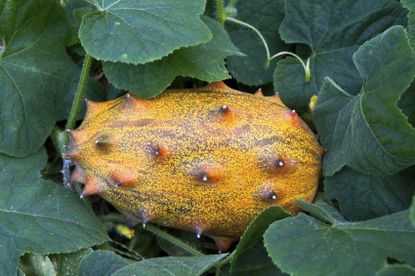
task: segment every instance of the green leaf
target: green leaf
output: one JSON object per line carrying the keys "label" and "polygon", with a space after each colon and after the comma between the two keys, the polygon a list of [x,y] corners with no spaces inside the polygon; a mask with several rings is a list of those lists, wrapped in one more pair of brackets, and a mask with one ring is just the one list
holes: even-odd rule
{"label": "green leaf", "polygon": [[65,99],[74,97],[71,92],[75,90],[80,71],[67,54],[64,47],[69,29],[62,9],[56,1],[48,0],[35,0],[33,1],[21,1],[18,11],[18,17],[15,30],[0,57],[0,81],[1,85],[0,112],[0,151],[9,155],[23,157],[37,152],[50,133],[56,121],[65,118],[70,107]]}
{"label": "green leaf", "polygon": [[415,9],[415,0],[402,0],[400,1],[405,8],[409,10]]}
{"label": "green leaf", "polygon": [[[80,28],[81,21],[85,11],[93,12],[94,7],[95,8],[92,4],[87,1],[83,0],[64,0],[62,4],[65,12],[67,16],[69,23],[78,30],[79,26]],[[82,13],[82,16],[78,17],[79,13]]]}
{"label": "green leaf", "polygon": [[415,269],[412,267],[408,265],[396,264],[392,265],[388,265],[376,273],[376,276],[414,276],[415,274]]}
{"label": "green leaf", "polygon": [[231,263],[231,272],[239,274],[240,273],[253,273],[256,275],[266,272],[275,275],[282,274],[279,270],[272,262],[268,256],[263,244],[263,239],[262,237],[265,231],[272,222],[288,217],[289,215],[280,208],[275,206],[271,206],[260,213],[250,225],[243,235],[234,252]]}
{"label": "green leaf", "polygon": [[132,275],[138,273],[143,276],[147,275],[151,276],[156,275],[166,275],[164,274],[181,276],[200,275],[208,270],[225,257],[228,254],[218,254],[216,255],[211,255],[187,257],[163,257],[143,260],[124,267],[118,270],[113,274],[114,276],[121,275]]}
{"label": "green leaf", "polygon": [[98,10],[84,15],[80,28],[79,35],[81,42],[88,54],[99,60],[137,64],[141,64],[157,60],[180,48],[197,45],[208,41],[212,38],[208,28],[199,17],[204,12],[205,0],[162,0],[144,1],[127,0],[123,1],[115,0],[106,1],[90,0],[89,2],[95,5]]}
{"label": "green leaf", "polygon": [[412,45],[415,49],[415,1],[413,0],[403,0],[405,1],[401,1],[404,7],[409,10],[409,12],[407,16],[408,18],[408,34]]}
{"label": "green leaf", "polygon": [[274,222],[264,234],[265,246],[274,262],[282,271],[297,275],[331,275],[334,271],[338,275],[372,275],[383,266],[387,258],[392,258],[411,263],[415,263],[415,229],[411,226],[408,216],[408,211],[403,211],[391,215],[356,223],[340,221],[329,224],[308,216],[302,213],[295,217],[285,219]]}
{"label": "green leaf", "polygon": [[208,25],[214,37],[208,43],[192,47],[180,49],[174,52],[161,60],[141,65],[135,65],[119,63],[104,62],[104,70],[110,82],[117,87],[133,91],[136,95],[147,98],[155,96],[159,94],[178,76],[185,76],[192,77],[209,82],[221,80],[229,78],[228,72],[225,66],[224,57],[231,55],[237,55],[241,53],[238,50],[231,42],[226,32],[219,23],[207,17],[202,17],[203,21]]}
{"label": "green leaf", "polygon": [[[155,236],[158,247],[165,252],[170,256],[192,256],[192,254],[188,251],[179,246],[176,245],[169,240],[162,238],[158,236]],[[201,248],[203,243],[203,239],[202,241],[195,236],[194,233],[181,231],[179,230],[170,229],[167,233],[179,240],[180,240],[189,246],[195,248]],[[147,225],[145,229],[148,229]],[[157,255],[153,257],[157,257]],[[149,233],[151,232],[146,232]]]}
{"label": "green leaf", "polygon": [[3,40],[5,36],[3,28],[4,29],[3,25],[7,22],[8,22],[8,19],[4,16],[5,12],[6,2],[3,0],[4,1],[0,1],[0,23],[1,21],[0,28],[0,36],[2,39],[0,41],[0,52],[1,54],[3,44]]}
{"label": "green leaf", "polygon": [[79,274],[81,276],[97,275],[104,276],[111,275],[116,271],[127,265],[128,265],[128,261],[120,256],[111,251],[98,250],[100,251],[95,251],[83,257],[80,265]]}
{"label": "green leaf", "polygon": [[78,46],[80,42],[78,34],[79,28],[82,20],[82,16],[88,12],[94,11],[95,7],[91,4],[84,0],[62,0],[61,3],[64,10],[69,23],[71,27],[71,36],[67,46],[77,45]]}
{"label": "green leaf", "polygon": [[85,204],[80,200],[76,194],[65,189],[50,181],[44,180],[39,177],[39,172],[46,164],[47,157],[45,151],[41,150],[36,154],[23,159],[19,159],[0,155],[0,237],[0,275],[11,275],[16,273],[16,264],[19,257],[26,252],[33,252],[41,254],[62,253],[67,253],[105,242],[107,238],[106,232],[102,224]]}
{"label": "green leaf", "polygon": [[415,190],[413,183],[413,177],[399,174],[391,176],[377,176],[360,173],[349,168],[345,168],[331,177],[324,178],[324,188],[327,199],[335,199],[339,202],[341,213],[349,220],[355,221],[369,219],[389,214],[406,209],[410,206],[412,195]]}
{"label": "green leaf", "polygon": [[415,49],[415,9],[413,9],[408,15],[409,19],[408,23],[409,37],[412,45]]}
{"label": "green leaf", "polygon": [[130,242],[129,244],[129,248],[130,248],[136,252],[144,258],[151,258],[156,257],[161,254],[161,249],[158,243],[158,241],[156,237],[151,233],[145,230],[145,228],[139,227],[135,229],[134,236]]}
{"label": "green leaf", "polygon": [[52,261],[56,270],[57,275],[62,276],[66,276],[79,275],[80,264],[83,257],[94,251],[90,248],[86,248],[75,252],[64,254],[54,254],[49,256],[49,257]]}
{"label": "green leaf", "polygon": [[23,269],[17,268],[17,274],[15,275],[20,276],[25,276],[26,274],[21,270]]}
{"label": "green leaf", "polygon": [[[246,56],[235,56],[227,58],[227,63],[232,76],[240,82],[250,85],[259,85],[272,82],[272,76],[278,59],[274,59],[268,68],[265,68],[266,58],[266,52],[262,42],[256,33],[252,30],[231,22],[226,22],[226,26],[232,41]],[[241,0],[236,3],[237,14],[236,18],[257,28],[264,37],[269,47],[270,55],[286,50],[287,47],[279,36],[278,29],[284,17],[283,0],[261,0],[257,1]]]}
{"label": "green leaf", "polygon": [[44,276],[55,275],[57,274],[55,268],[53,264],[48,256],[43,256],[39,254],[33,253],[29,253],[31,254],[25,254],[21,259],[19,263],[19,267],[23,269],[24,269],[25,273],[29,275],[35,275]]}
{"label": "green leaf", "polygon": [[415,197],[414,195],[412,202],[412,204],[410,208],[410,218],[413,226],[415,227]]}
{"label": "green leaf", "polygon": [[[251,268],[251,270],[246,270],[242,271],[231,272],[231,266],[229,263],[224,265],[219,268],[219,272],[217,272],[217,275],[226,276],[253,276],[251,275],[260,276],[273,276],[288,275],[284,273],[282,273],[271,261],[271,265],[267,266],[261,266],[257,268]],[[269,259],[268,255],[267,258]]]}
{"label": "green leaf", "polygon": [[297,200],[297,205],[302,209],[308,212],[312,216],[316,218],[321,221],[325,222],[329,224],[332,224],[336,222],[344,222],[346,221],[333,206],[328,204],[324,202],[317,202],[313,204],[301,200]]}
{"label": "green leaf", "polygon": [[352,55],[361,44],[395,24],[406,24],[405,13],[399,2],[392,0],[369,0],[365,1],[355,0],[324,1],[318,0],[285,0],[285,17],[280,28],[281,37],[288,43],[299,43],[307,45],[311,51],[310,61],[311,79],[308,83],[304,81],[304,69],[294,58],[288,58],[278,63],[274,76],[274,87],[285,104],[300,111],[305,111],[310,97],[318,94],[325,77],[328,76],[345,89],[352,92],[358,92],[362,84],[362,80],[354,66],[352,59]]}
{"label": "green leaf", "polygon": [[408,90],[403,93],[398,103],[398,106],[402,111],[408,118],[408,121],[413,125],[415,125],[415,83],[414,81]]}
{"label": "green leaf", "polygon": [[[16,27],[17,13],[19,4],[18,1],[12,0],[2,0],[0,3],[0,43],[4,45],[7,45],[12,37]],[[0,46],[0,55],[2,51],[1,47]]]}
{"label": "green leaf", "polygon": [[354,55],[354,62],[362,78],[365,82],[359,94],[353,96],[342,89],[330,79],[326,79],[321,90],[314,113],[316,126],[322,143],[327,150],[324,156],[323,174],[330,177],[346,165],[356,170],[373,174],[394,174],[415,163],[415,130],[409,123],[406,117],[397,106],[397,102],[402,94],[409,86],[415,75],[415,54],[410,46],[404,29],[400,26],[395,26],[362,45]]}

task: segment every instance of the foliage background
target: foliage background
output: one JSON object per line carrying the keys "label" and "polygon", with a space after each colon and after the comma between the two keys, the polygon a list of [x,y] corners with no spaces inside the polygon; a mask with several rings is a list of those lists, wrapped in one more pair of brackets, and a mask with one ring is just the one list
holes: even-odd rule
{"label": "foliage background", "polygon": [[[337,274],[342,275],[415,275],[415,209],[414,196],[415,132],[415,0],[409,0],[281,0],[235,1],[171,0],[136,1],[130,0],[87,1],[73,0],[0,0],[0,275],[105,275],[154,274],[195,275],[206,273],[230,275],[278,275],[282,274],[311,275]],[[100,198],[79,199],[80,185],[73,191],[63,187],[61,173],[65,122],[68,118],[81,75],[84,56],[93,58],[91,69],[87,76],[86,98],[97,100],[111,99],[129,90],[141,97],[155,97],[168,87],[183,88],[202,85],[206,82],[228,79],[227,84],[237,89],[252,92],[261,87],[268,96],[277,91],[284,102],[299,113],[315,131],[326,150],[319,194],[313,204],[299,202],[304,212],[292,218],[277,207],[266,209],[252,223],[237,245],[227,254],[218,254],[209,238],[196,239],[192,234],[152,226],[129,228],[127,222],[110,206]],[[252,25],[264,36],[270,55],[283,51],[292,51],[308,62],[312,77],[307,82],[302,65],[293,57],[277,57],[266,68],[267,54],[259,36],[252,30],[231,20],[236,19]],[[319,95],[313,111],[308,106],[312,95]],[[74,119],[82,119],[82,112]]]}

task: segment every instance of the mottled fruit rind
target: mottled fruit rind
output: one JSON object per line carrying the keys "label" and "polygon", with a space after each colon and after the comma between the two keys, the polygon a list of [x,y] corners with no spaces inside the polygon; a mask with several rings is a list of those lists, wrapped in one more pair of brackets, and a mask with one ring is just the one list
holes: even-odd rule
{"label": "mottled fruit rind", "polygon": [[236,91],[219,82],[202,88],[178,90],[169,90],[153,100],[140,99],[130,94],[114,100],[100,103],[88,102],[86,117],[79,128],[69,132],[71,139],[66,157],[72,160],[76,167],[72,175],[72,180],[86,184],[82,195],[99,194],[112,204],[129,219],[144,224],[148,221],[178,229],[196,232],[199,237],[201,233],[213,237],[223,249],[232,240],[238,239],[255,216],[262,210],[271,205],[278,205],[291,214],[299,212],[294,200],[312,201],[318,187],[322,150],[314,135],[297,114],[282,104],[278,97],[265,97]]}

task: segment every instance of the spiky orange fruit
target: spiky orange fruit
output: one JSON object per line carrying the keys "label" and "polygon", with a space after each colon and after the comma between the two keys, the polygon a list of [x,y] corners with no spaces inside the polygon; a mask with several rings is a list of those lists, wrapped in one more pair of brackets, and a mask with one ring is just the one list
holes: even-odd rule
{"label": "spiky orange fruit", "polygon": [[260,97],[234,90],[219,82],[202,88],[183,90],[171,90],[152,100],[139,99],[130,94],[114,100],[100,103],[88,102],[86,118],[78,129],[70,132],[71,141],[68,147],[67,157],[75,163],[76,167],[72,175],[72,180],[86,184],[82,195],[98,194],[111,203],[127,217],[136,222],[144,223],[148,221],[182,230],[195,231],[198,236],[202,233],[215,239],[222,250],[243,233],[247,226],[260,211],[271,205],[278,205],[292,214],[299,212],[294,200],[311,201],[315,195],[318,183],[322,151],[312,132],[295,112],[289,109],[276,97]]}

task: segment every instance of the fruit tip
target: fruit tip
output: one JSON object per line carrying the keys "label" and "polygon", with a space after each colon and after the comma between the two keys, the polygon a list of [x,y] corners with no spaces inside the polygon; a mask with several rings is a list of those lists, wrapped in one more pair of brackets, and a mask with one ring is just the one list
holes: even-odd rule
{"label": "fruit tip", "polygon": [[233,90],[229,87],[221,80],[222,81],[217,81],[209,84],[205,87],[202,88],[204,89],[221,90],[228,91]]}
{"label": "fruit tip", "polygon": [[217,246],[219,252],[224,252],[228,251],[232,244],[234,240],[234,239],[226,237],[222,237],[212,236],[211,237],[215,242]]}
{"label": "fruit tip", "polygon": [[85,185],[83,190],[81,194],[84,196],[89,196],[95,194],[99,194],[102,190],[101,186],[99,182],[92,178],[87,178],[85,182]]}
{"label": "fruit tip", "polygon": [[113,182],[117,187],[121,185],[125,186],[126,185],[132,185],[136,183],[137,181],[137,176],[132,173],[125,173],[119,171],[115,171],[111,173],[111,178]]}
{"label": "fruit tip", "polygon": [[195,228],[196,236],[199,240],[201,237],[201,235],[203,231],[201,227],[200,226],[196,226]]}
{"label": "fruit tip", "polygon": [[68,152],[62,154],[62,159],[67,160],[75,160],[79,158],[80,156],[79,152],[77,151],[72,151]]}
{"label": "fruit tip", "polygon": [[261,88],[259,88],[254,94],[255,96],[260,97],[264,97],[264,96],[263,92]]}

